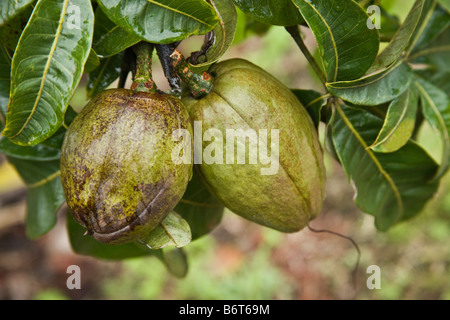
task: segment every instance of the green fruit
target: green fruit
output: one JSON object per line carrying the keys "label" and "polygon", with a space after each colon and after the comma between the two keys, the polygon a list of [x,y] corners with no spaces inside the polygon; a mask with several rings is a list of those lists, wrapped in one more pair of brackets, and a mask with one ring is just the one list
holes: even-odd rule
{"label": "green fruit", "polygon": [[[325,172],[322,151],[314,125],[309,115],[293,93],[279,81],[262,69],[247,61],[239,59],[233,59],[215,64],[210,70],[215,79],[212,90],[205,98],[198,100],[188,97],[184,99],[194,125],[195,140],[198,140],[197,128],[201,126],[202,140],[201,150],[195,149],[195,160],[205,181],[215,196],[222,201],[224,205],[238,215],[262,225],[284,232],[295,232],[306,226],[308,222],[320,213],[324,197]],[[250,147],[257,145],[259,150],[272,150],[275,156],[272,160],[273,172],[263,174],[262,168],[268,169],[269,165],[259,157],[255,165],[250,162]],[[229,143],[227,133],[229,129],[249,131],[248,138],[236,144],[238,138],[232,142],[238,147],[227,152],[226,144]],[[237,164],[237,149],[245,144],[245,163]],[[234,162],[228,161],[232,150],[236,153]],[[205,158],[209,155],[217,161],[223,155],[222,163]],[[265,130],[267,130],[267,140],[261,139]],[[271,132],[278,132],[278,142],[276,135],[271,136]],[[280,156],[276,159],[276,145]]]}
{"label": "green fruit", "polygon": [[192,130],[188,114],[181,100],[167,95],[143,92],[134,93],[130,90],[122,89],[110,89],[100,93],[89,102],[74,120],[67,131],[61,152],[61,178],[68,207],[76,221],[87,228],[87,232],[101,242],[113,244],[123,243],[142,239],[164,219],[182,198],[192,174],[192,164],[175,164],[171,157],[172,152],[180,142],[172,140],[172,134],[176,129]]}

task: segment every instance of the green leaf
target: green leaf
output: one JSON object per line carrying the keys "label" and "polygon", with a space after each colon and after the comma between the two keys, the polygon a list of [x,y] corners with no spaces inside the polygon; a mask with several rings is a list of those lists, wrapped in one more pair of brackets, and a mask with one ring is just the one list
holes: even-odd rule
{"label": "green leaf", "polygon": [[368,73],[383,69],[387,67],[399,59],[407,46],[420,18],[423,7],[425,0],[416,0],[409,13],[407,17],[387,46],[377,57],[374,63],[368,71]]}
{"label": "green leaf", "polygon": [[100,61],[98,56],[94,50],[92,49],[91,49],[87,60],[84,67],[84,73],[89,73],[94,70],[100,65]]}
{"label": "green leaf", "polygon": [[405,145],[411,137],[414,131],[418,104],[418,96],[417,91],[414,87],[408,89],[400,96],[392,101],[389,106],[383,126],[374,143],[369,147],[376,152],[391,152],[396,151]]}
{"label": "green leaf", "polygon": [[390,14],[382,7],[381,6],[381,11],[380,24],[381,28],[379,31],[380,37],[380,41],[383,42],[389,42],[398,30],[400,27],[400,22],[398,17]]}
{"label": "green leaf", "polygon": [[442,154],[440,166],[438,171],[434,179],[438,179],[444,175],[448,170],[450,158],[450,98],[444,91],[422,79],[418,78],[414,82],[415,87],[417,88],[421,99],[422,111],[426,120],[437,133],[441,140],[442,146]]}
{"label": "green leaf", "polygon": [[426,47],[415,52],[409,57],[411,62],[414,64],[421,64],[426,66],[426,68],[415,69],[415,74],[426,80],[442,90],[446,92],[450,92],[450,64],[448,63],[448,59],[450,52],[450,28],[448,28],[440,34],[438,38]]}
{"label": "green leaf", "polygon": [[146,238],[141,240],[147,247],[153,250],[160,249],[169,246],[174,246],[178,248],[188,245],[192,239],[191,231],[188,222],[175,212],[171,212],[156,228],[154,228]]}
{"label": "green leaf", "polygon": [[[448,63],[448,59],[450,52],[450,28],[448,28],[438,36],[433,42],[428,44],[426,48],[421,49],[414,52],[409,58],[410,61],[415,64],[425,64],[428,68],[423,71],[430,71],[450,73],[450,64]],[[415,72],[423,72],[420,69]],[[450,14],[449,16],[449,22],[450,20]]]}
{"label": "green leaf", "polygon": [[447,11],[448,12],[450,13],[450,0],[438,0],[438,1]]}
{"label": "green leaf", "polygon": [[123,58],[123,52],[121,53],[101,60],[100,65],[97,69],[89,73],[87,85],[87,97],[91,98],[93,97],[105,89],[113,82],[119,77],[121,70],[121,66]]}
{"label": "green leaf", "polygon": [[197,73],[208,70],[209,66],[219,60],[229,48],[233,42],[237,24],[237,13],[234,5],[231,0],[210,0],[210,2],[216,12],[219,19],[219,22],[213,31],[215,37],[213,46],[207,50],[205,62],[195,65],[191,65],[191,70]]}
{"label": "green leaf", "polygon": [[316,129],[317,129],[320,123],[321,119],[321,111],[323,107],[324,98],[322,94],[313,90],[293,89],[291,91],[293,92],[302,104],[306,109],[310,115],[315,125]]}
{"label": "green leaf", "polygon": [[19,39],[22,32],[27,23],[28,20],[33,10],[34,6],[32,1],[27,5],[21,8],[20,12],[12,17],[0,27],[0,38],[6,47],[6,48],[10,50],[11,54],[14,52]]}
{"label": "green leaf", "polygon": [[84,66],[89,54],[93,30],[93,14],[90,0],[40,0],[37,4],[29,21],[22,34],[12,61],[12,78],[9,105],[6,117],[6,124],[3,135],[20,145],[34,145],[43,141],[55,133],[63,122],[65,112],[69,102],[81,78]]}
{"label": "green leaf", "polygon": [[368,29],[367,22],[369,18],[366,12],[356,3],[350,0],[331,1],[321,0],[293,0],[293,2],[299,9],[305,20],[311,29],[317,41],[324,70],[326,70],[327,80],[331,82],[343,80],[352,80],[360,77],[365,74],[374,61],[378,52],[379,44],[379,38],[377,29]]}
{"label": "green leaf", "polygon": [[5,48],[0,43],[0,130],[5,123],[6,115],[8,105],[10,89],[10,78],[11,62],[11,58],[8,54]]}
{"label": "green leaf", "polygon": [[56,214],[59,209],[65,200],[61,182],[60,179],[59,160],[43,161],[27,160],[8,156],[7,159],[15,168],[26,184],[28,189],[27,198],[26,221],[26,233],[29,238],[35,239],[43,235],[52,229],[56,223]]}
{"label": "green leaf", "polygon": [[412,79],[413,73],[410,67],[406,64],[402,62],[399,62],[386,69],[371,75],[352,81],[344,81],[328,83],[326,85],[330,93],[351,103],[359,105],[368,105],[368,106],[381,104],[393,100],[402,94],[409,86]]}
{"label": "green leaf", "polygon": [[197,239],[204,235],[209,234],[214,228],[220,224],[223,215],[224,207],[207,189],[195,169],[193,176],[190,181],[183,197],[174,209],[174,211],[181,215],[188,223],[190,227],[192,235],[192,241]]}
{"label": "green leaf", "polygon": [[60,150],[62,146],[63,142],[67,129],[77,115],[77,114],[69,104],[69,106],[64,117],[64,123],[52,137],[48,139],[41,143],[41,145],[44,145],[51,148]]}
{"label": "green leaf", "polygon": [[410,44],[409,49],[410,52],[414,53],[420,50],[426,49],[443,31],[447,30],[450,24],[450,14],[445,10],[442,7],[438,6],[436,0],[432,1],[425,1],[424,7],[420,20],[413,36],[413,39]]}
{"label": "green leaf", "polygon": [[218,22],[218,18],[213,8],[205,0],[149,0],[145,1],[139,0],[99,0],[97,1],[106,15],[119,26],[123,27],[127,31],[134,34],[142,39],[153,43],[166,44],[185,39],[190,36],[204,34],[213,29]]}
{"label": "green leaf", "polygon": [[438,168],[433,159],[418,145],[411,141],[395,152],[387,153],[375,153],[368,147],[375,139],[382,126],[383,122],[380,118],[362,110],[357,110],[344,106],[337,106],[338,113],[332,125],[333,142],[341,163],[348,177],[355,189],[355,202],[362,211],[375,216],[375,225],[380,230],[386,230],[399,222],[410,218],[421,212],[425,204],[433,197],[438,187],[438,181],[430,182]]}
{"label": "green leaf", "polygon": [[156,252],[136,243],[132,243],[116,245],[111,245],[99,242],[93,236],[85,235],[86,229],[75,221],[68,211],[67,218],[67,227],[70,244],[74,252],[79,254],[107,260],[119,260],[143,256],[155,255]]}
{"label": "green leaf", "polygon": [[39,144],[35,146],[24,147],[12,143],[9,139],[2,137],[0,140],[0,152],[8,156],[13,157],[17,159],[27,160],[42,161],[46,161],[59,160],[60,154],[60,150],[52,148]]}
{"label": "green leaf", "polygon": [[285,26],[291,26],[300,24],[304,22],[303,18],[296,8],[290,0],[262,0],[258,1],[248,0],[232,0],[242,11],[256,20],[267,24]]}
{"label": "green leaf", "polygon": [[162,251],[162,256],[161,260],[171,274],[179,278],[183,278],[187,275],[188,271],[188,263],[186,255],[182,248],[163,248]]}
{"label": "green leaf", "polygon": [[29,238],[36,239],[40,237],[49,231],[55,226],[57,219],[56,214],[65,201],[64,193],[59,175],[44,182],[43,183],[28,187],[27,191],[26,210],[26,233]]}
{"label": "green leaf", "polygon": [[27,9],[25,8],[36,0],[2,0],[0,3],[0,26],[2,26],[11,19],[17,15],[21,13],[22,10]]}
{"label": "green leaf", "polygon": [[104,58],[112,56],[117,54],[132,46],[141,40],[139,37],[131,33],[120,27],[110,20],[99,6],[95,12],[94,36],[92,45],[97,54]]}

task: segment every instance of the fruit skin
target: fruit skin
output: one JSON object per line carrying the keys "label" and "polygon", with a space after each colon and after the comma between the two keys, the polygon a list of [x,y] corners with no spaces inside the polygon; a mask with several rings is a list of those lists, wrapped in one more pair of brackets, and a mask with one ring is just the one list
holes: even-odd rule
{"label": "fruit skin", "polygon": [[[211,128],[220,129],[225,140],[226,129],[253,129],[257,132],[261,129],[279,129],[279,171],[273,175],[261,175],[261,168],[268,167],[260,162],[253,164],[228,164],[224,160],[223,164],[198,164],[203,177],[212,192],[225,206],[238,215],[257,223],[284,232],[295,232],[305,227],[308,222],[320,213],[324,197],[325,173],[322,151],[314,125],[308,113],[291,91],[274,77],[254,64],[242,59],[231,59],[213,65],[210,71],[216,78],[212,90],[205,98],[198,100],[188,97],[183,100],[190,114],[192,121],[202,121],[202,133]],[[203,140],[202,150],[212,142]],[[225,141],[223,154],[226,158]]]}
{"label": "fruit skin", "polygon": [[177,129],[185,129],[192,131],[188,113],[180,99],[159,93],[136,92],[124,89],[109,89],[100,93],[87,104],[71,124],[66,134],[61,153],[61,178],[68,207],[76,221],[87,228],[87,232],[101,242],[112,244],[118,244],[137,240],[144,237],[165,218],[180,200],[192,175],[192,164],[175,164],[171,158],[172,149],[180,142],[172,141],[172,132]]}

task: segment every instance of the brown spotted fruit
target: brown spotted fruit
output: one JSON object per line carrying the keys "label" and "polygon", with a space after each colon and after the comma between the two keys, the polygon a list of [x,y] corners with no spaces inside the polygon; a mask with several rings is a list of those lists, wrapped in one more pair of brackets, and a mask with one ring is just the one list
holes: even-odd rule
{"label": "brown spotted fruit", "polygon": [[87,233],[92,235],[102,243],[118,244],[142,239],[165,218],[181,199],[192,175],[192,164],[177,163],[172,160],[172,150],[177,149],[177,144],[182,142],[172,138],[172,133],[179,129],[192,131],[189,115],[180,99],[164,94],[144,92],[135,92],[125,89],[110,89],[102,92],[92,99],[83,109],[68,128],[62,148],[61,161],[61,178],[68,207],[75,220],[87,229]]}
{"label": "brown spotted fruit", "polygon": [[[284,232],[295,232],[306,226],[308,222],[320,213],[324,197],[325,174],[322,151],[319,142],[317,132],[309,115],[297,98],[285,85],[261,68],[245,60],[239,59],[231,59],[213,65],[209,72],[215,77],[212,89],[206,97],[198,100],[188,96],[183,100],[194,124],[194,139],[197,147],[194,152],[195,163],[209,188],[224,205],[236,214],[259,224]],[[239,153],[244,151],[239,161]]]}

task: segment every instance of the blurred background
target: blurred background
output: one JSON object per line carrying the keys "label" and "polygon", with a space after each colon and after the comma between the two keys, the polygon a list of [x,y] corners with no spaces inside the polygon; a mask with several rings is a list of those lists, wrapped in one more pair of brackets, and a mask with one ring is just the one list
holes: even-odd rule
{"label": "blurred background", "polygon": [[[450,174],[443,179],[439,191],[420,215],[385,232],[376,231],[372,216],[360,212],[353,202],[353,190],[340,165],[329,155],[325,154],[327,173],[327,196],[321,215],[310,224],[312,228],[329,230],[351,237],[358,246],[361,253],[355,275],[353,271],[358,260],[358,252],[349,240],[329,233],[316,233],[307,228],[294,234],[284,234],[249,222],[227,211],[221,224],[209,235],[196,240],[185,248],[189,264],[188,274],[183,280],[172,276],[158,259],[151,257],[114,261],[101,260],[75,254],[71,249],[66,232],[65,211],[59,212],[57,226],[46,235],[36,240],[26,239],[24,226],[26,189],[14,169],[0,155],[0,299],[270,299],[450,299],[450,193]],[[286,31],[280,27],[265,28],[261,24],[251,28],[247,22],[239,24],[234,45],[222,59],[240,57],[249,60],[266,69],[289,87],[321,91],[321,87],[309,68],[308,64]],[[438,143],[430,128],[424,127],[418,136],[432,156],[439,160]],[[66,285],[67,269],[71,265],[78,265],[81,270],[81,290],[69,290]],[[371,290],[365,285],[368,278],[367,267],[377,265],[381,272],[381,288]],[[201,47],[202,37],[194,37],[183,42],[179,48],[187,56]],[[71,103],[77,111],[87,103],[84,79]],[[158,87],[164,90],[169,89],[156,56],[154,62],[154,75]],[[397,1],[395,11],[401,16],[407,13],[404,1]],[[314,38],[304,30],[307,44],[312,50],[315,46]],[[320,131],[323,140],[323,126]]]}

